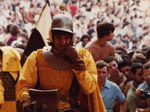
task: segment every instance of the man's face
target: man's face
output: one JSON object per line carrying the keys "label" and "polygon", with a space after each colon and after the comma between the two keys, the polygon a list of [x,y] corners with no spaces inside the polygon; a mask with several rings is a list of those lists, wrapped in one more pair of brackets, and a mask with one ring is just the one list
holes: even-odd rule
{"label": "man's face", "polygon": [[112,61],[108,63],[109,65],[109,72],[111,75],[116,74],[117,71],[118,73],[118,65],[116,61]]}
{"label": "man's face", "polygon": [[144,69],[144,79],[150,86],[150,68],[148,69]]}
{"label": "man's face", "polygon": [[113,39],[114,35],[114,33],[110,32],[110,34],[108,35],[106,35],[107,41],[111,41]]}
{"label": "man's face", "polygon": [[59,32],[59,30],[57,34],[56,32],[52,35],[54,35],[53,42],[54,40],[54,48],[59,52],[63,52],[65,49],[66,48],[69,46],[70,46],[72,39],[72,34],[65,32],[61,32],[63,31]]}
{"label": "man's face", "polygon": [[122,72],[127,79],[131,79],[132,77],[130,73],[130,66],[124,66],[120,68],[120,72]]}
{"label": "man's face", "polygon": [[89,41],[89,39],[88,38],[84,38],[82,41],[82,46],[84,47]]}
{"label": "man's face", "polygon": [[135,74],[134,75],[134,80],[139,84],[140,84],[144,81],[142,69],[140,68],[138,69],[137,69]]}
{"label": "man's face", "polygon": [[106,79],[106,78],[108,75],[108,70],[106,66],[102,67],[104,68],[97,68],[98,76],[98,82],[102,84]]}

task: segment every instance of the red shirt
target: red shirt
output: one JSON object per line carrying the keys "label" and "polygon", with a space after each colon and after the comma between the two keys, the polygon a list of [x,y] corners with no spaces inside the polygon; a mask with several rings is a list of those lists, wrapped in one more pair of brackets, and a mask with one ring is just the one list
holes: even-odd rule
{"label": "red shirt", "polygon": [[71,4],[69,7],[72,17],[74,17],[76,14],[78,9],[76,5],[77,4]]}

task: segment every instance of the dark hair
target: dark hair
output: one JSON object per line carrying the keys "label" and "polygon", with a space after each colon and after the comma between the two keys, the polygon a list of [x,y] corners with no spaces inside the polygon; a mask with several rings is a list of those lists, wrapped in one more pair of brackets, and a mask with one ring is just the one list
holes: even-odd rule
{"label": "dark hair", "polygon": [[143,55],[147,58],[148,61],[150,58],[150,47],[146,47],[142,49],[142,51]]}
{"label": "dark hair", "polygon": [[123,47],[119,46],[118,46],[114,49],[117,51],[119,51],[123,53],[123,54],[127,54],[127,52]]}
{"label": "dark hair", "polygon": [[119,70],[121,67],[127,66],[131,66],[132,64],[132,62],[128,59],[129,60],[126,59],[124,60],[123,61],[119,63],[118,68],[119,66]]}
{"label": "dark hair", "polygon": [[130,55],[124,54],[120,54],[120,56],[121,56],[123,60],[130,60],[131,61],[130,57],[128,56]]}
{"label": "dark hair", "polygon": [[131,50],[132,49],[133,50],[137,50],[139,48],[136,46],[132,46]]}
{"label": "dark hair", "polygon": [[10,29],[11,31],[12,24],[8,24],[6,28],[6,33],[10,33]]}
{"label": "dark hair", "polygon": [[56,34],[61,34],[59,35],[64,34],[70,34],[71,37],[73,37],[73,34],[69,32],[65,31],[57,30],[52,30],[52,36]]}
{"label": "dark hair", "polygon": [[118,65],[118,60],[115,58],[117,57],[111,56],[108,57],[103,60],[107,63],[109,63],[113,61],[116,61]]}
{"label": "dark hair", "polygon": [[113,33],[115,29],[114,25],[110,23],[104,23],[100,24],[101,23],[98,24],[96,30],[97,28],[97,32],[98,38],[102,38],[107,35],[108,35],[112,32]]}
{"label": "dark hair", "polygon": [[86,38],[90,41],[91,40],[89,35],[86,34],[82,35],[82,36],[80,40],[82,41]]}
{"label": "dark hair", "polygon": [[133,39],[132,42],[134,44],[138,43],[138,40],[137,39]]}
{"label": "dark hair", "polygon": [[105,61],[101,60],[96,62],[96,67],[98,68],[102,68],[106,66],[109,71],[109,66]]}
{"label": "dark hair", "polygon": [[16,36],[19,32],[19,27],[16,25],[12,25],[10,29],[10,31],[11,35]]}
{"label": "dark hair", "polygon": [[133,63],[130,69],[130,72],[134,74],[135,74],[137,69],[143,69],[143,65],[140,63]]}
{"label": "dark hair", "polygon": [[[54,35],[59,34],[60,35],[64,35],[69,34],[70,35],[70,39],[72,39],[72,41],[70,43],[72,46],[73,42],[73,38],[74,38],[72,33],[64,31],[58,30],[52,30],[52,40],[54,40]],[[49,42],[50,47],[51,46],[54,46],[53,42]]]}

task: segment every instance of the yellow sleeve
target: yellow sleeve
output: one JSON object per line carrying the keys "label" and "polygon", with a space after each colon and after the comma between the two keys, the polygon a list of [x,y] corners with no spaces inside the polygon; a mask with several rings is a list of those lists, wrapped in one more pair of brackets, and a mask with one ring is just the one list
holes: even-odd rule
{"label": "yellow sleeve", "polygon": [[18,94],[19,96],[17,97],[21,98],[22,95],[29,95],[28,90],[29,92],[29,88],[32,88],[36,86],[38,76],[37,78],[37,72],[36,59],[37,53],[35,50],[27,59],[21,71],[18,83]]}
{"label": "yellow sleeve", "polygon": [[84,93],[87,94],[87,95],[92,93],[97,87],[97,77],[98,79],[97,74],[96,65],[93,58],[91,54],[88,50],[84,49],[81,49],[79,52],[79,54],[80,58],[84,61],[86,69],[85,71],[75,71],[74,69],[74,72],[80,85],[82,88]]}
{"label": "yellow sleeve", "polygon": [[0,79],[0,104],[3,104],[4,102],[4,89],[2,81]]}

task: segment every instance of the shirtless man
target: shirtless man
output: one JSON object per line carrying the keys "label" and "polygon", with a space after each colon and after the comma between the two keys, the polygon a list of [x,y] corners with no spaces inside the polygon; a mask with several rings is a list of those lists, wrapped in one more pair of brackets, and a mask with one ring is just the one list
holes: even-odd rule
{"label": "shirtless man", "polygon": [[115,29],[113,25],[114,24],[108,23],[101,23],[103,24],[98,24],[97,27],[97,32],[98,38],[95,40],[88,43],[85,47],[85,48],[89,49],[93,56],[95,61],[98,62],[96,61],[102,60],[110,56],[115,56],[115,50],[113,46],[109,43],[107,42],[110,41],[113,39],[114,35],[113,33]]}

